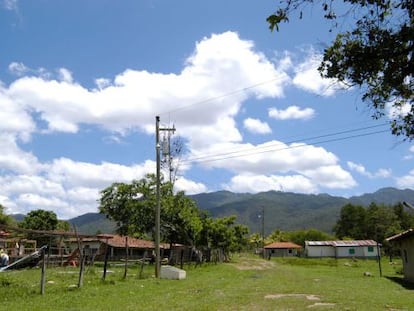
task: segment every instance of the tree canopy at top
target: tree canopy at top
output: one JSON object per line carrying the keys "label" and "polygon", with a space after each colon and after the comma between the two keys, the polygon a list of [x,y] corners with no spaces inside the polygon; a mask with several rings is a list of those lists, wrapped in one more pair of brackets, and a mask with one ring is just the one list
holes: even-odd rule
{"label": "tree canopy at top", "polygon": [[306,5],[318,3],[322,6],[325,19],[332,20],[334,27],[328,31],[333,31],[339,24],[340,18],[350,18],[355,20],[354,28],[347,31],[338,31],[336,38],[329,47],[324,50],[323,60],[318,68],[323,77],[331,78],[351,86],[360,86],[363,92],[362,98],[373,110],[373,118],[379,118],[387,114],[391,120],[391,130],[394,135],[401,135],[410,140],[414,139],[414,15],[414,1],[410,0],[397,1],[393,0],[322,0],[318,2],[311,0],[280,0],[280,5],[273,14],[267,18],[271,30],[279,30],[281,22],[289,22],[289,17],[295,12],[299,13],[299,19],[303,16],[303,9]]}

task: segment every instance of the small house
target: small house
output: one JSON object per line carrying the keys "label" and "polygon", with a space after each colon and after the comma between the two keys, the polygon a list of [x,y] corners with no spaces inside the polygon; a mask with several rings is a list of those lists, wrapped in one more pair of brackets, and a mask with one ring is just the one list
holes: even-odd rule
{"label": "small house", "polygon": [[386,239],[388,241],[399,248],[401,252],[402,261],[403,265],[403,273],[406,280],[410,282],[414,282],[414,229],[410,229],[403,232],[393,236]]}
{"label": "small house", "polygon": [[[153,241],[139,239],[123,236],[115,235],[110,238],[104,238],[100,239],[102,253],[104,253],[103,248],[108,247],[109,255],[109,260],[118,260],[126,257],[126,252],[128,248],[128,257],[131,259],[140,259],[144,257],[144,256],[149,257],[151,256],[155,246]],[[159,248],[163,248],[161,244]]]}
{"label": "small house", "polygon": [[269,244],[264,247],[264,256],[265,258],[276,257],[287,257],[296,256],[298,255],[298,251],[302,248],[301,246],[291,242],[274,242],[270,244]]}
{"label": "small house", "polygon": [[336,241],[305,241],[305,255],[308,257],[321,257],[344,258],[377,258],[379,254],[379,245],[376,241],[372,240],[338,240]]}
{"label": "small house", "polygon": [[[93,237],[81,238],[80,241],[74,238],[68,239],[70,251],[73,252],[79,248],[79,242],[85,255],[93,257],[97,256],[103,258],[106,252],[108,252],[108,260],[119,260],[126,257],[127,250],[129,259],[141,259],[146,253],[146,256],[150,257],[155,247],[153,241],[149,241],[125,236],[104,234]],[[164,248],[161,245],[160,248]]]}

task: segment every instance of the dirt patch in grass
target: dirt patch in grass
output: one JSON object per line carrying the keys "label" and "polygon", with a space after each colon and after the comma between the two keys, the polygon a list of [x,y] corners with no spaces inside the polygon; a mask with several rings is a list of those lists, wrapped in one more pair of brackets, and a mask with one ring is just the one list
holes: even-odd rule
{"label": "dirt patch in grass", "polygon": [[306,298],[307,300],[318,301],[321,299],[320,296],[311,294],[270,294],[265,296],[265,299],[278,299],[286,297],[302,298]]}
{"label": "dirt patch in grass", "polygon": [[336,305],[333,303],[327,303],[319,302],[321,299],[321,297],[317,295],[309,294],[270,294],[263,297],[266,299],[278,299],[287,297],[298,298],[305,298],[306,300],[313,301],[319,301],[317,302],[316,302],[311,305],[307,306],[307,308],[328,307],[333,307]]}
{"label": "dirt patch in grass", "polygon": [[234,263],[231,264],[239,270],[264,270],[271,269],[275,267],[275,263],[271,261],[267,261],[262,259],[244,259]]}

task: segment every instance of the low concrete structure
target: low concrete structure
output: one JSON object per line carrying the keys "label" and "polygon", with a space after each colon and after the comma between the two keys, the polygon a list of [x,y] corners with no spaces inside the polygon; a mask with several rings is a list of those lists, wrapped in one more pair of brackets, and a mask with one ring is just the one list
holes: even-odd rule
{"label": "low concrete structure", "polygon": [[186,271],[172,266],[166,265],[165,266],[161,266],[160,277],[162,279],[170,279],[181,280],[186,278]]}

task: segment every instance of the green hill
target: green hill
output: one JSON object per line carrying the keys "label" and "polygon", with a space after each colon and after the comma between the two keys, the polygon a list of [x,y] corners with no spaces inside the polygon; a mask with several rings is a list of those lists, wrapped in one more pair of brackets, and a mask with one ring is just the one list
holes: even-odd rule
{"label": "green hill", "polygon": [[306,229],[317,229],[331,234],[333,228],[337,221],[342,207],[349,203],[356,205],[361,205],[366,207],[373,202],[379,204],[392,205],[403,201],[414,202],[414,191],[410,189],[401,190],[393,188],[383,188],[371,194],[366,194],[349,198],[331,196],[326,194],[312,195],[276,191],[272,191],[254,194],[237,194],[229,192],[223,192],[194,195],[192,197],[197,203],[199,207],[208,211],[212,217],[222,217],[232,215],[237,215],[237,222],[248,226],[251,232],[261,232],[263,224],[261,216],[264,211],[264,230],[266,235],[277,229],[284,231]]}
{"label": "green hill", "polygon": [[[325,194],[313,195],[274,191],[264,192],[255,194],[243,193],[235,193],[227,191],[221,191],[209,193],[204,193],[190,196],[197,204],[199,208],[208,211],[212,217],[221,217],[233,215],[237,215],[237,222],[248,226],[251,233],[262,231],[262,216],[264,211],[264,230],[266,235],[277,229],[285,231],[315,228],[330,234],[337,221],[341,208],[348,203],[367,207],[372,202],[379,204],[392,205],[404,201],[414,204],[414,191],[410,189],[401,190],[393,188],[383,188],[373,193],[349,198],[337,197]],[[69,220],[70,224],[75,224],[78,232],[83,234],[114,233],[117,225],[100,213],[88,213]],[[21,220],[23,215],[18,215]]]}

